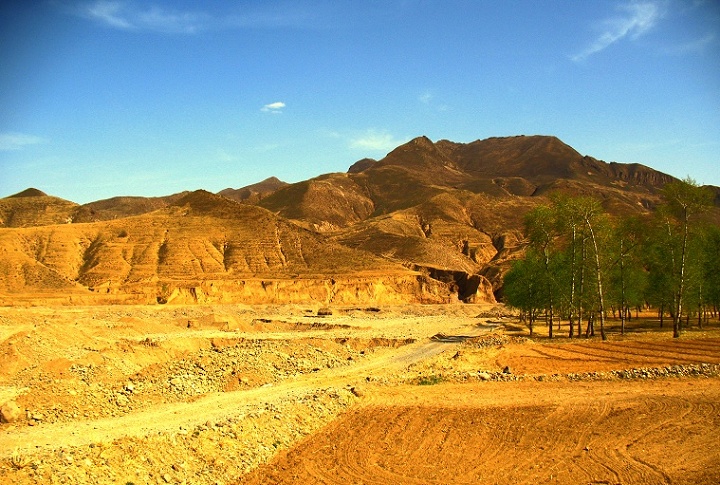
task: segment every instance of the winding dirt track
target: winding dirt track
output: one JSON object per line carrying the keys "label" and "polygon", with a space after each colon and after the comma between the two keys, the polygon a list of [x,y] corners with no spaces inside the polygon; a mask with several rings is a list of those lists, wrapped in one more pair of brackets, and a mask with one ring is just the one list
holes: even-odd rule
{"label": "winding dirt track", "polygon": [[241,484],[277,483],[332,484],[441,484],[458,483],[526,484],[545,483],[572,484],[718,484],[720,480],[720,384],[716,378],[668,383],[664,381],[645,382],[539,383],[535,382],[507,383],[452,384],[387,390],[328,426],[244,479]]}
{"label": "winding dirt track", "polygon": [[[300,396],[316,390],[336,386],[352,385],[365,381],[366,377],[402,369],[413,363],[430,358],[457,344],[427,340],[394,349],[390,349],[368,358],[369,360],[351,366],[325,370],[283,382],[273,386],[206,395],[192,402],[182,402],[156,406],[150,409],[118,417],[67,423],[58,423],[32,427],[19,428],[9,432],[0,433],[0,458],[9,458],[14,451],[26,452],[86,445],[96,442],[105,442],[124,437],[137,437],[159,432],[176,430],[180,427],[189,428],[208,421],[214,422],[257,408],[259,404],[283,398]],[[486,331],[478,327],[468,329],[464,334],[477,336]]]}

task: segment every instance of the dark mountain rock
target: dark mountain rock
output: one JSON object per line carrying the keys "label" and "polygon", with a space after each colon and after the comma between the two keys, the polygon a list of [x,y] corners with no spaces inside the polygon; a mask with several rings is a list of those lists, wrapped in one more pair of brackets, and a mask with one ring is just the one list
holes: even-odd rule
{"label": "dark mountain rock", "polygon": [[270,177],[260,182],[237,189],[228,188],[218,192],[218,194],[241,202],[256,203],[265,197],[288,185],[287,183],[275,177]]}
{"label": "dark mountain rock", "polygon": [[187,194],[189,192],[183,192],[169,196],[157,197],[120,196],[88,203],[77,208],[72,218],[74,223],[103,221],[145,214],[166,207]]}
{"label": "dark mountain rock", "polygon": [[359,173],[373,166],[378,161],[371,158],[364,158],[359,160],[349,167],[348,173]]}
{"label": "dark mountain rock", "polygon": [[16,194],[10,196],[7,198],[12,198],[33,197],[43,197],[49,195],[36,188],[28,188]]}

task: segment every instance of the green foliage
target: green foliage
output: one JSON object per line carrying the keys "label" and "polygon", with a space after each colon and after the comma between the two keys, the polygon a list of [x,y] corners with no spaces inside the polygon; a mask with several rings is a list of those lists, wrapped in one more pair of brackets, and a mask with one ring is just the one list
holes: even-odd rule
{"label": "green foliage", "polygon": [[697,184],[693,179],[687,179],[670,183],[665,186],[663,192],[666,201],[661,213],[668,214],[667,220],[668,234],[671,240],[668,246],[673,251],[668,255],[672,257],[671,266],[672,271],[671,275],[670,286],[673,292],[672,304],[673,330],[674,337],[679,337],[682,323],[682,316],[687,310],[685,305],[693,301],[686,301],[693,292],[694,279],[701,280],[696,273],[699,267],[695,264],[700,256],[698,249],[697,238],[699,237],[700,221],[698,216],[707,210],[712,205],[712,197],[709,191]]}
{"label": "green foliage", "polygon": [[716,226],[709,226],[706,231],[702,246],[703,262],[702,266],[703,270],[703,280],[705,283],[705,301],[710,305],[720,309],[720,227]]}
{"label": "green foliage", "polygon": [[416,385],[436,385],[440,383],[444,380],[442,376],[436,375],[432,375],[428,376],[419,376],[415,382]]}
{"label": "green foliage", "polygon": [[521,311],[527,319],[531,334],[533,330],[533,324],[540,310],[545,308],[547,293],[544,286],[543,276],[545,271],[543,258],[535,251],[529,249],[525,258],[514,262],[509,272],[504,277],[504,292],[505,300],[508,305]]}
{"label": "green foliage", "polygon": [[528,321],[531,331],[533,322],[544,313],[550,316],[556,311],[572,321],[582,320],[582,314],[590,312],[599,316],[602,334],[607,304],[624,315],[632,308],[650,304],[669,313],[673,318],[675,333],[677,337],[682,316],[701,313],[708,305],[720,306],[720,229],[716,226],[704,227],[700,216],[712,203],[711,195],[691,179],[669,183],[664,190],[666,203],[658,209],[652,218],[631,217],[612,219],[606,214],[599,201],[590,197],[572,197],[556,194],[551,196],[551,203],[534,209],[525,219],[525,229],[529,247],[524,259],[515,262],[505,276],[504,293],[507,304],[521,311]]}

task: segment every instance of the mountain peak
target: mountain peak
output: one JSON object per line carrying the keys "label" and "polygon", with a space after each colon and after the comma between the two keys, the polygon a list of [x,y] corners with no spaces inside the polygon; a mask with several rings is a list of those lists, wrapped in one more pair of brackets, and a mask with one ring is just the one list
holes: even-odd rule
{"label": "mountain peak", "polygon": [[231,199],[241,202],[247,202],[254,203],[289,184],[281,180],[274,176],[262,180],[261,182],[260,182],[237,189],[229,188],[222,190],[218,194]]}
{"label": "mountain peak", "polygon": [[35,188],[28,188],[18,193],[10,196],[8,198],[34,197],[41,197],[49,195],[40,190]]}
{"label": "mountain peak", "polygon": [[425,135],[414,138],[404,145],[406,146],[410,146],[418,148],[431,149],[436,148],[435,144]]}
{"label": "mountain peak", "polygon": [[377,160],[370,158],[364,158],[359,160],[350,166],[347,171],[349,173],[359,173],[373,166],[377,161]]}

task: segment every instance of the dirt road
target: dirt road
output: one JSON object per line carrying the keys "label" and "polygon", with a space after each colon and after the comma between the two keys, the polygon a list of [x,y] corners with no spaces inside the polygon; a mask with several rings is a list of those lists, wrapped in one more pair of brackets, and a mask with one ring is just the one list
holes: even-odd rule
{"label": "dirt road", "polygon": [[[158,405],[146,410],[117,417],[86,421],[76,421],[68,423],[56,423],[18,428],[0,434],[0,458],[8,458],[12,453],[48,450],[86,445],[98,442],[105,442],[125,437],[139,437],[160,432],[168,432],[183,428],[187,429],[208,421],[215,422],[248,412],[262,405],[276,401],[310,394],[316,390],[331,387],[352,387],[405,368],[414,363],[423,361],[462,343],[462,338],[436,340],[425,339],[415,343],[374,353],[361,362],[348,366],[301,375],[293,379],[258,388],[205,395],[191,402],[181,402]],[[436,319],[426,319],[422,321],[406,321],[407,326],[422,325],[424,334],[451,330],[462,331],[456,335],[464,337],[478,336],[491,331],[493,327],[462,324],[458,327],[449,329],[446,322]],[[283,338],[269,332],[264,338]]]}

